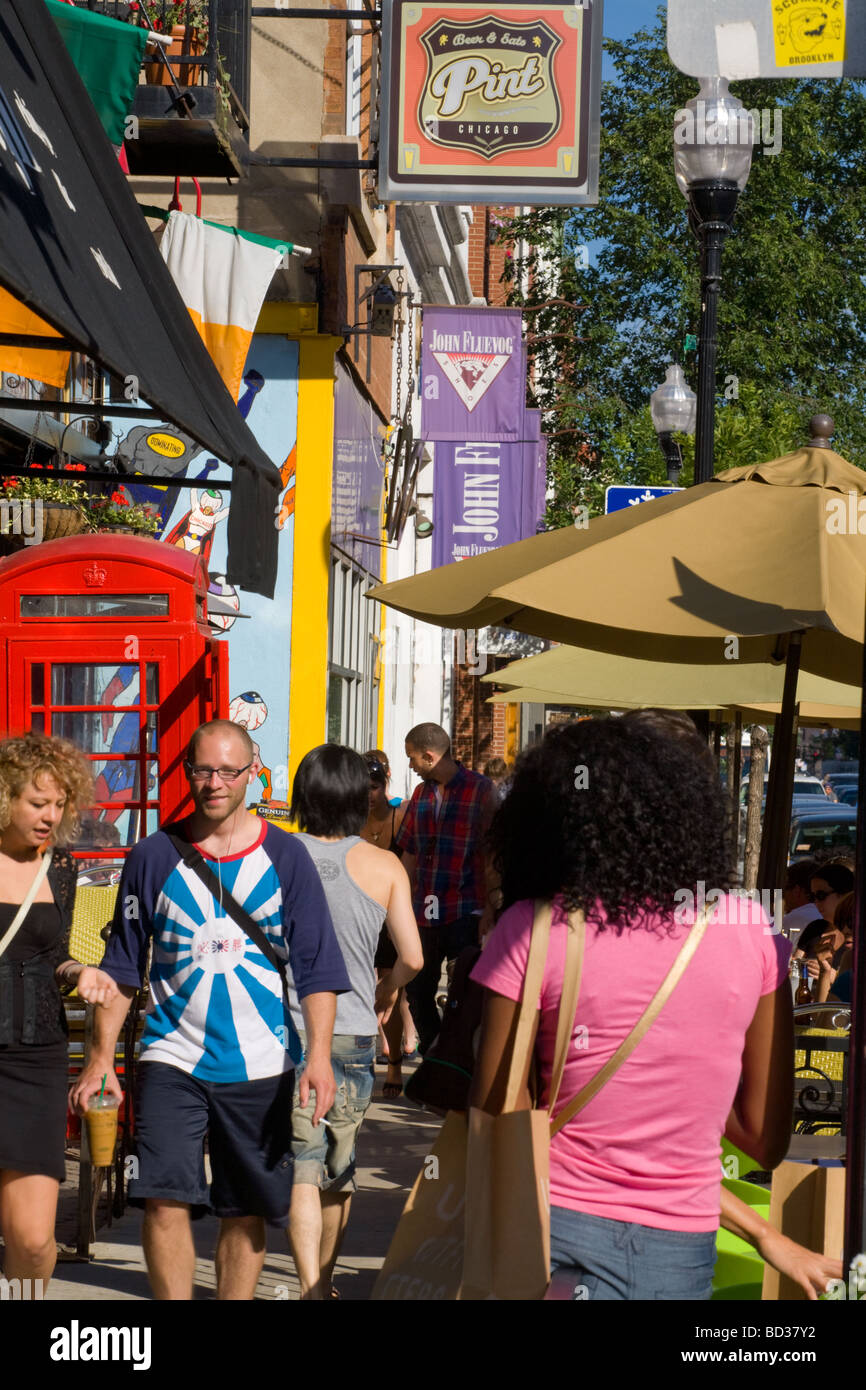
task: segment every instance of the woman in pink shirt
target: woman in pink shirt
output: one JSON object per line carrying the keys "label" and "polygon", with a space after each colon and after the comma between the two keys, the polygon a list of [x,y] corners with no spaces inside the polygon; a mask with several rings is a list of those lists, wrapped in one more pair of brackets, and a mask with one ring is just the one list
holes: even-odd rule
{"label": "woman in pink shirt", "polygon": [[[537,900],[553,901],[553,920],[541,994],[535,1050],[541,1105],[547,1100],[570,913],[582,909],[586,916],[586,943],[576,1016],[556,1114],[595,1076],[634,1027],[670,970],[705,901],[710,922],[678,984],[644,1037],[604,1087],[551,1141],[551,1266],[574,1273],[575,1299],[704,1299],[710,1297],[720,1205],[720,1139],[723,1133],[765,1169],[779,1164],[788,1147],[792,1112],[793,1038],[788,962],[790,948],[757,904],[726,892],[732,880],[727,803],[709,752],[688,717],[661,711],[637,711],[620,718],[559,725],[520,759],[511,791],[493,823],[492,841],[506,907],[472,975],[488,989],[471,1102],[493,1114],[501,1111]],[[528,1067],[519,1104],[530,1105]]]}

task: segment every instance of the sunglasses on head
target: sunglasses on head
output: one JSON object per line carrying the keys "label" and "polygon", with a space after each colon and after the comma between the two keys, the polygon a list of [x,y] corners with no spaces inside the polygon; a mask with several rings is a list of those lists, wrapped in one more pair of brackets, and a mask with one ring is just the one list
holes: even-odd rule
{"label": "sunglasses on head", "polygon": [[365,760],[369,773],[373,776],[380,777],[385,781],[387,778],[387,772],[384,766],[376,759],[371,758]]}

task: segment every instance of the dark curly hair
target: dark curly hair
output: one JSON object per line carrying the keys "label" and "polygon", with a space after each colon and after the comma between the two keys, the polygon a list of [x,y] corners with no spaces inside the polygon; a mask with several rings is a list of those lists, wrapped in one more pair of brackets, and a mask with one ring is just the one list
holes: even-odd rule
{"label": "dark curly hair", "polygon": [[698,882],[725,891],[732,883],[728,802],[708,749],[687,716],[646,709],[617,718],[584,720],[553,726],[541,743],[525,751],[518,760],[511,791],[494,818],[489,841],[500,876],[505,906],[523,899],[550,899],[560,893],[568,910],[583,909],[589,921],[618,930],[650,926],[648,918],[657,914],[671,918],[682,898],[675,898],[678,889],[696,892]]}

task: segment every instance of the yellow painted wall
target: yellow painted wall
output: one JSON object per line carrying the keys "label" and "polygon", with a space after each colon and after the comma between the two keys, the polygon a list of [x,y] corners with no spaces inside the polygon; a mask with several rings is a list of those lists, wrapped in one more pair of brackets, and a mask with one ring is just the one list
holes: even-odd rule
{"label": "yellow painted wall", "polygon": [[295,504],[289,724],[289,789],[303,754],[326,740],[328,644],[328,608],[333,464],[335,355],[343,340],[333,336],[301,333]]}

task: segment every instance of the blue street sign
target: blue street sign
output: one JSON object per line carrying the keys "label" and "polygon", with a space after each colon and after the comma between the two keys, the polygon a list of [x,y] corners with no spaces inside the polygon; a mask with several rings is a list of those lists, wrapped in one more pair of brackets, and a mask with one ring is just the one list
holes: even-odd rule
{"label": "blue street sign", "polygon": [[605,514],[630,507],[683,490],[679,487],[669,486],[624,486],[619,485],[607,487],[605,497]]}

